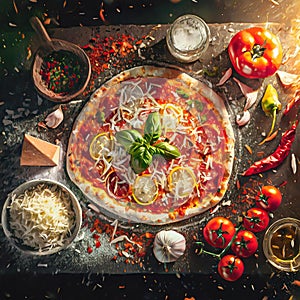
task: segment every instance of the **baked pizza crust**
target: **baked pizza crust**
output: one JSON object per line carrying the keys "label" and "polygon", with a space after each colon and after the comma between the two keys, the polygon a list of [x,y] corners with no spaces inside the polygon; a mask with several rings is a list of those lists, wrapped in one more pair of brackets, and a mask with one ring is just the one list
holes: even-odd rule
{"label": "baked pizza crust", "polygon": [[[99,89],[95,91],[78,116],[73,126],[68,145],[66,166],[69,177],[79,188],[89,200],[98,206],[103,209],[104,213],[116,218],[122,219],[136,223],[142,223],[154,225],[161,225],[176,222],[187,219],[204,212],[211,208],[221,201],[227,189],[233,166],[235,141],[234,134],[230,119],[222,98],[211,89],[207,85],[185,73],[171,68],[161,68],[150,66],[141,66],[123,72],[114,77],[102,85]],[[126,81],[141,78],[155,78],[159,78],[168,79],[171,86],[175,82],[181,82],[184,87],[190,90],[192,94],[196,93],[201,95],[209,101],[212,109],[216,115],[219,122],[226,135],[226,142],[224,148],[224,152],[216,156],[217,161],[216,163],[223,167],[224,173],[219,185],[217,193],[207,194],[205,198],[195,204],[188,205],[184,204],[180,207],[167,211],[151,211],[148,206],[143,206],[133,202],[127,203],[110,196],[106,190],[98,187],[93,184],[90,178],[87,177],[78,166],[85,162],[77,148],[81,144],[87,142],[86,147],[89,147],[87,136],[85,140],[79,140],[78,133],[83,125],[88,121],[90,117],[95,115],[106,95],[112,91],[118,91],[118,87]]]}

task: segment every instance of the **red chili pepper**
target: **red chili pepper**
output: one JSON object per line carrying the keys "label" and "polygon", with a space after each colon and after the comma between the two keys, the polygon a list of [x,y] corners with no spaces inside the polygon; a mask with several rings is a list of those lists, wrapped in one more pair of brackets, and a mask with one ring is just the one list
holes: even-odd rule
{"label": "red chili pepper", "polygon": [[285,115],[298,103],[299,105],[300,101],[300,93],[298,90],[296,93],[290,101],[288,102],[286,107],[284,111],[283,110],[283,115]]}
{"label": "red chili pepper", "polygon": [[243,174],[243,176],[248,176],[256,174],[261,173],[274,168],[280,165],[288,155],[291,149],[293,141],[294,141],[296,133],[296,129],[299,122],[299,120],[297,120],[291,127],[291,128],[283,133],[280,143],[276,150],[269,156],[258,161],[257,161],[248,168]]}

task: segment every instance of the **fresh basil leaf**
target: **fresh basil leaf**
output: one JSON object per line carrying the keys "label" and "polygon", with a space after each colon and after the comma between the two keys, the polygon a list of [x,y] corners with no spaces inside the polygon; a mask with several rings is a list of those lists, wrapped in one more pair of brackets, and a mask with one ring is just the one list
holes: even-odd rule
{"label": "fresh basil leaf", "polygon": [[163,156],[164,158],[169,159],[173,159],[179,157],[181,154],[177,147],[170,144],[166,142],[161,142],[155,145],[156,150],[156,154],[159,154]]}
{"label": "fresh basil leaf", "polygon": [[177,88],[176,91],[177,94],[181,97],[185,99],[188,99],[189,98],[189,94],[187,94],[184,90]]}
{"label": "fresh basil leaf", "polygon": [[141,142],[143,139],[142,135],[136,130],[123,130],[118,132],[117,132],[115,136],[118,143],[119,143],[128,151],[134,142]]}
{"label": "fresh basil leaf", "polygon": [[146,141],[150,144],[152,144],[156,142],[159,138],[161,135],[161,126],[160,117],[158,112],[154,112],[154,113],[149,114],[145,124],[144,133],[144,137]]}
{"label": "fresh basil leaf", "polygon": [[187,100],[186,102],[189,106],[194,107],[197,111],[202,112],[203,110],[203,103],[201,101],[197,100]]}
{"label": "fresh basil leaf", "polygon": [[152,156],[145,146],[139,146],[141,147],[137,148],[135,152],[131,156],[131,158],[130,163],[133,170],[136,174],[139,174],[144,171],[148,168],[152,161]]}
{"label": "fresh basil leaf", "polygon": [[144,147],[143,142],[133,142],[128,150],[128,153],[132,155],[135,155],[135,153],[140,153],[138,152],[140,147]]}
{"label": "fresh basil leaf", "polygon": [[147,145],[147,149],[152,156],[156,153],[156,149],[155,146]]}

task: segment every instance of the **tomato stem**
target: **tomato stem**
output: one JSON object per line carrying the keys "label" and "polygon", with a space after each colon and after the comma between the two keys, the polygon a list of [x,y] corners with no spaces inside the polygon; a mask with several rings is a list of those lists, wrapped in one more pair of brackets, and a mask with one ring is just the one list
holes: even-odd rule
{"label": "tomato stem", "polygon": [[201,254],[207,254],[219,259],[220,261],[221,257],[220,254],[211,252],[209,251],[204,250],[203,248],[204,244],[201,242],[196,242],[196,244],[201,245],[200,255]]}
{"label": "tomato stem", "polygon": [[200,252],[200,254],[207,254],[219,259],[220,260],[226,253],[231,246],[236,237],[242,226],[241,224],[237,227],[236,228],[235,233],[230,241],[226,247],[219,253],[215,253],[208,251],[204,250],[203,248],[204,244],[201,242],[197,242],[195,243],[202,246]]}
{"label": "tomato stem", "polygon": [[263,194],[262,193],[259,197],[258,201],[264,202],[262,203],[265,204],[267,207],[269,204],[268,199],[269,197]]}
{"label": "tomato stem", "polygon": [[250,52],[251,54],[252,60],[254,60],[263,56],[266,49],[267,48],[263,47],[266,43],[266,41],[264,41],[263,45],[257,44],[254,45]]}
{"label": "tomato stem", "polygon": [[228,244],[222,251],[220,254],[221,259],[222,258],[229,248],[230,248],[238,233],[241,228],[242,225],[239,225],[236,229],[235,233],[232,238]]}

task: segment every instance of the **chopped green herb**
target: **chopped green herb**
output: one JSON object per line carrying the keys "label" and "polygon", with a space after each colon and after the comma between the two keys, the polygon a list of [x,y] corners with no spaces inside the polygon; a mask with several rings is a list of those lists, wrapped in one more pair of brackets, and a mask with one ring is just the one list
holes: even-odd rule
{"label": "chopped green herb", "polygon": [[51,53],[47,56],[45,58],[40,71],[40,74],[47,88],[56,93],[63,94],[69,93],[77,89],[81,82],[81,78],[80,74],[82,70],[82,68],[78,59],[75,55],[68,51],[60,50]]}
{"label": "chopped green herb", "polygon": [[211,69],[205,69],[203,70],[203,74],[208,76],[211,77],[216,77],[218,75],[219,69],[217,66],[215,66]]}
{"label": "chopped green herb", "polygon": [[186,102],[190,107],[194,107],[197,111],[202,112],[203,110],[203,103],[197,100],[187,100]]}
{"label": "chopped green herb", "polygon": [[176,93],[181,97],[187,99],[189,98],[189,94],[184,91],[185,90],[180,89],[176,89]]}

